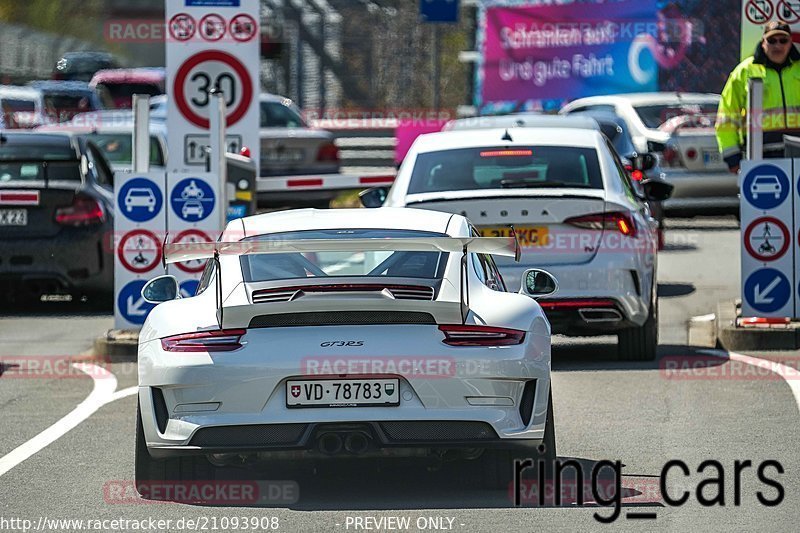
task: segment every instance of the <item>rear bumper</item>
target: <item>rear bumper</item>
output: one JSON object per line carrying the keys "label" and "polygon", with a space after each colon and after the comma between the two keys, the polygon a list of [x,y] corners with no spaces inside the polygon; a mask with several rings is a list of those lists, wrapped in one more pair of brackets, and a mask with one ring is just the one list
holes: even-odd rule
{"label": "rear bumper", "polygon": [[0,255],[0,286],[11,292],[33,295],[81,292],[107,292],[113,290],[113,257],[110,251],[109,244],[104,242],[104,237],[111,234],[104,225],[102,230],[85,228],[65,229],[52,238],[3,240]]}
{"label": "rear bumper", "polygon": [[669,169],[664,172],[664,179],[674,186],[673,195],[662,204],[666,212],[683,211],[724,210],[739,211],[739,198],[738,175],[726,171],[720,172],[696,172],[678,169]]}

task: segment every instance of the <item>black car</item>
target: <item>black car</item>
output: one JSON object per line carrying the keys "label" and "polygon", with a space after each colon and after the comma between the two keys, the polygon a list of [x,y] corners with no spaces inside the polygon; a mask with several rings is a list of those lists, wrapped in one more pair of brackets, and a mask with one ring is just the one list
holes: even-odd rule
{"label": "black car", "polygon": [[113,288],[113,174],[101,151],[85,139],[67,133],[44,133],[0,132],[0,294],[15,301],[29,298],[50,299],[87,299],[102,305],[111,303]]}
{"label": "black car", "polygon": [[89,51],[77,51],[75,52],[66,52],[60,57],[55,66],[52,73],[52,79],[57,80],[71,80],[89,82],[98,70],[118,68],[120,64],[113,55],[107,52]]}

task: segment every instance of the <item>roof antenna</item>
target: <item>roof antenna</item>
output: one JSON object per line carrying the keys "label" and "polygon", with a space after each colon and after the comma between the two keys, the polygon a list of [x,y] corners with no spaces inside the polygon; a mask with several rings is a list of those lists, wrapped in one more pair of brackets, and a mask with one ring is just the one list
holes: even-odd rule
{"label": "roof antenna", "polygon": [[509,133],[508,129],[506,129],[505,133],[501,139],[500,140],[513,142],[513,140]]}

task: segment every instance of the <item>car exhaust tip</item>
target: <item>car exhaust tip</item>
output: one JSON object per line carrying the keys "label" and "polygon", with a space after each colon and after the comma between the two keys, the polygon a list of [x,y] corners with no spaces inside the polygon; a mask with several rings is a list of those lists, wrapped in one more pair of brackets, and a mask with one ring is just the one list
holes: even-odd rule
{"label": "car exhaust tip", "polygon": [[354,432],[347,435],[344,444],[345,450],[349,453],[357,455],[365,452],[369,447],[369,440],[367,436],[360,432]]}
{"label": "car exhaust tip", "polygon": [[328,455],[333,455],[339,453],[343,447],[343,442],[341,437],[336,433],[326,433],[321,436],[318,441],[318,447],[319,451]]}
{"label": "car exhaust tip", "polygon": [[584,308],[578,310],[579,315],[584,322],[591,323],[598,323],[602,322],[611,323],[623,321],[623,316],[617,309],[611,308]]}

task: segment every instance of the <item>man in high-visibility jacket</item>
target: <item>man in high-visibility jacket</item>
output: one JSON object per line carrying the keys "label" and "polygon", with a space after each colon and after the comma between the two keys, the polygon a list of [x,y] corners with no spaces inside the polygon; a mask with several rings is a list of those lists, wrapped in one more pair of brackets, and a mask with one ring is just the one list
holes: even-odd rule
{"label": "man in high-visibility jacket", "polygon": [[762,38],[753,56],[742,61],[731,73],[722,92],[715,128],[719,149],[730,171],[734,173],[738,172],[742,155],[742,147],[745,143],[746,127],[747,84],[749,78],[762,78],[764,90],[763,106],[756,120],[760,120],[763,129],[764,157],[784,157],[783,133],[797,134],[800,130],[800,53],[792,42],[790,26],[784,22],[772,21],[765,26]]}

